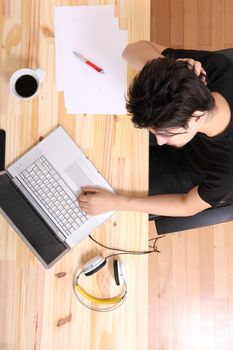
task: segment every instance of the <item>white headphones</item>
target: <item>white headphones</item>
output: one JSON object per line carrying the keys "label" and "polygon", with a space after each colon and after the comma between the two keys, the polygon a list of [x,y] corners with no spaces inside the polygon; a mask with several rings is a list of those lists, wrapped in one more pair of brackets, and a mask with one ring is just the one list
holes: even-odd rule
{"label": "white headphones", "polygon": [[[102,247],[111,250],[118,251],[118,253],[110,255],[106,257],[97,256],[93,258],[84,265],[83,269],[79,273],[75,275],[74,282],[74,288],[75,294],[80,303],[86,307],[92,310],[97,311],[111,311],[117,308],[125,301],[127,292],[127,288],[125,274],[123,265],[119,258],[115,259],[117,256],[126,254],[127,255],[141,255],[153,253],[157,252],[158,253],[160,252],[157,248],[156,244],[157,240],[165,236],[157,237],[148,241],[154,241],[154,245],[148,245],[151,250],[145,251],[129,251],[121,249],[115,248],[111,248],[100,243],[96,240],[89,234],[90,239]],[[114,279],[117,286],[121,287],[121,292],[117,296],[109,298],[99,298],[90,294],[81,287],[79,283],[79,279],[81,275],[90,276],[96,273],[104,267],[110,258],[114,258],[113,263]],[[92,304],[88,305],[87,300]]]}
{"label": "white headphones", "polygon": [[[114,278],[116,285],[121,287],[121,292],[117,296],[109,298],[99,298],[92,295],[85,291],[79,284],[79,277],[83,274],[86,276],[90,276],[96,273],[103,268],[106,264],[108,258],[112,257],[112,255],[105,258],[101,257],[102,256],[97,256],[93,258],[84,265],[83,270],[79,273],[75,279],[74,284],[74,288],[76,296],[81,303],[85,306],[92,310],[97,311],[110,311],[115,309],[121,305],[124,301],[126,297],[127,292],[127,288],[124,270],[122,263],[119,259],[114,259],[113,264]],[[100,307],[90,306],[84,301],[85,299],[91,301],[93,304],[105,306],[106,307]],[[118,255],[117,253],[113,255]]]}

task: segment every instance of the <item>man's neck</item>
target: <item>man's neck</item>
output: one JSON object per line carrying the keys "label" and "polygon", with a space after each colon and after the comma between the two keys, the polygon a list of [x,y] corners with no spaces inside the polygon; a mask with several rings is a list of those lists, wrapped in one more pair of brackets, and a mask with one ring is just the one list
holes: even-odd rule
{"label": "man's neck", "polygon": [[231,117],[231,111],[228,103],[223,96],[216,92],[213,92],[212,94],[215,100],[215,106],[213,111],[209,112],[209,113],[206,117],[206,122],[201,126],[200,131],[201,132],[206,134],[207,136],[212,137],[216,136],[222,133],[226,129],[229,124]]}

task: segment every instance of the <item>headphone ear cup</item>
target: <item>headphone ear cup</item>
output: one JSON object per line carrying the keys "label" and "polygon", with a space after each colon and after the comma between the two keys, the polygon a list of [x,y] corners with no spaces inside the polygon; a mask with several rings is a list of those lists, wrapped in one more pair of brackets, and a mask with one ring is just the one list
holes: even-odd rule
{"label": "headphone ear cup", "polygon": [[123,269],[123,267],[120,261],[121,260],[114,260],[113,262],[114,278],[117,286],[123,285],[125,283],[125,279]]}
{"label": "headphone ear cup", "polygon": [[90,276],[92,275],[101,269],[106,263],[106,259],[100,256],[96,256],[87,262],[84,266],[83,271],[85,275],[86,276]]}

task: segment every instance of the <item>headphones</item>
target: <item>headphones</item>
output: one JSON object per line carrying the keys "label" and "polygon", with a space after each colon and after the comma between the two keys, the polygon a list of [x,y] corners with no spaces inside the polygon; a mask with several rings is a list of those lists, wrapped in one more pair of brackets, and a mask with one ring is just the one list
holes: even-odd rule
{"label": "headphones", "polygon": [[[153,246],[148,246],[153,250],[143,251],[129,251],[121,249],[115,248],[111,248],[104,245],[95,240],[91,235],[89,235],[90,239],[102,247],[112,250],[118,251],[119,253],[110,255],[106,257],[97,256],[88,261],[83,267],[83,269],[78,273],[74,279],[74,285],[73,285],[75,294],[80,303],[91,310],[104,312],[105,311],[111,311],[117,308],[125,301],[127,292],[127,287],[123,264],[122,263],[119,258],[114,258],[124,254],[131,255],[141,255],[148,254],[156,252],[160,252],[157,248],[156,244],[157,240],[163,237],[163,236],[155,238]],[[95,296],[90,294],[81,287],[79,283],[79,279],[82,274],[88,277],[93,275],[103,268],[106,264],[108,259],[113,258],[113,266],[114,278],[116,286],[122,287],[120,293],[116,296],[109,298],[99,298]],[[87,304],[87,300],[92,303]]]}
{"label": "headphones", "polygon": [[[99,298],[90,294],[81,287],[79,283],[79,279],[82,274],[88,277],[93,275],[103,268],[106,264],[109,258],[116,254],[105,257],[97,256],[88,261],[84,266],[82,271],[78,274],[74,282],[74,288],[76,296],[81,303],[85,306],[92,310],[97,311],[109,311],[113,310],[121,305],[124,301],[126,297],[127,292],[127,288],[124,270],[122,262],[118,259],[113,259],[113,265],[114,279],[116,286],[121,287],[121,292],[117,296],[110,298]],[[97,305],[101,305],[102,307],[96,307],[90,306],[84,301],[85,299]]]}

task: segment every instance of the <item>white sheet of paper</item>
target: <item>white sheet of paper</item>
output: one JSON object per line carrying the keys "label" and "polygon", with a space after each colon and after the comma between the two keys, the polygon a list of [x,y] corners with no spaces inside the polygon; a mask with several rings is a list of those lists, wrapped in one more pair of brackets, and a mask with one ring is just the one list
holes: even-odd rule
{"label": "white sheet of paper", "polygon": [[62,58],[63,42],[61,41],[61,37],[60,33],[69,21],[82,21],[86,22],[85,25],[88,25],[89,22],[96,19],[107,18],[112,19],[112,22],[117,28],[119,23],[118,19],[114,17],[114,6],[103,5],[105,6],[65,6],[55,7],[54,10],[55,37],[55,42],[56,68],[56,75],[57,91],[63,91],[63,86],[62,65],[63,67]]}
{"label": "white sheet of paper", "polygon": [[[105,20],[94,20],[87,25],[83,25],[81,21],[70,21],[66,25],[66,29],[61,31],[61,40],[63,44],[62,54],[63,70],[63,84],[65,95],[65,103],[70,113],[85,114],[83,113],[94,114],[126,114],[125,103],[125,97],[127,85],[127,64],[122,58],[122,52],[127,43],[127,31],[119,31],[109,24],[111,20]],[[74,56],[73,51],[80,53],[94,63],[104,69],[104,74],[97,72],[82,61]]]}

